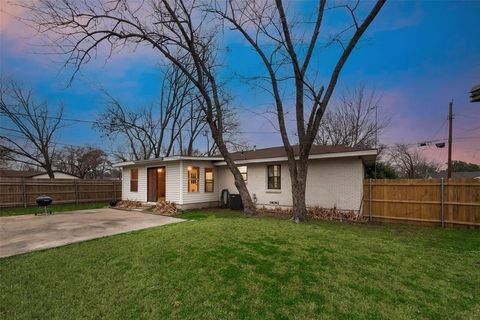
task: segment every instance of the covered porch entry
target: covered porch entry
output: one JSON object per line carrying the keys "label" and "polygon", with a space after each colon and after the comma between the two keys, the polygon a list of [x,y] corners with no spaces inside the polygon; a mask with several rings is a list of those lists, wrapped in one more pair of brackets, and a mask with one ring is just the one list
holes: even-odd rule
{"label": "covered porch entry", "polygon": [[166,170],[165,166],[158,167],[147,168],[147,202],[156,202],[165,201],[166,187]]}

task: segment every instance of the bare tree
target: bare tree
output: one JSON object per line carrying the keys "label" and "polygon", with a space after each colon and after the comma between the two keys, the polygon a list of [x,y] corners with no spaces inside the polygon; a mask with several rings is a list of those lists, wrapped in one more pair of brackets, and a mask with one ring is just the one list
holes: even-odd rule
{"label": "bare tree", "polygon": [[53,160],[56,154],[56,149],[54,138],[61,126],[63,114],[63,107],[60,107],[58,113],[52,114],[46,102],[38,103],[33,97],[31,91],[21,88],[19,84],[13,81],[6,83],[2,83],[0,90],[0,112],[2,117],[7,119],[4,123],[9,127],[2,127],[2,133],[0,133],[0,140],[2,144],[2,149],[7,151],[7,156],[9,160],[19,162],[27,165],[40,167],[44,169],[50,178],[54,178],[53,167]]}
{"label": "bare tree", "polygon": [[[100,114],[97,122],[94,126],[107,137],[118,140],[119,135],[125,139],[129,150],[128,154],[135,160],[154,158],[171,155],[175,142],[189,122],[202,123],[203,119],[197,115],[199,110],[193,111],[196,99],[192,94],[192,87],[189,81],[176,66],[168,66],[163,71],[163,78],[158,106],[145,107],[138,109],[128,108],[122,105],[118,100],[107,94],[107,103],[106,110]],[[192,135],[191,144],[196,140],[195,128],[191,128]]]}
{"label": "bare tree", "polygon": [[[234,152],[248,149],[248,142],[244,139],[242,135],[240,122],[237,114],[236,109],[233,105],[233,98],[229,95],[227,95],[228,101],[223,109],[222,115],[223,119],[223,138],[228,149]],[[206,154],[210,156],[219,154],[219,151],[214,139],[211,138],[211,134],[209,133],[207,128],[206,132],[204,131],[205,140],[207,145],[206,147],[207,151]]]}
{"label": "bare tree", "polygon": [[0,169],[3,169],[8,168],[9,162],[10,159],[12,158],[9,150],[1,145],[0,146]]}
{"label": "bare tree", "polygon": [[206,126],[208,125],[206,121],[205,116],[201,110],[200,105],[202,102],[198,96],[196,99],[192,99],[189,104],[188,109],[181,118],[180,122],[183,123],[182,128],[178,136],[178,144],[179,150],[181,155],[192,156],[195,150],[195,143],[201,135],[205,130]]}
{"label": "bare tree", "polygon": [[[384,5],[385,0],[378,0],[362,21],[358,15],[359,2],[340,4],[327,9],[343,9],[351,19],[351,23],[333,36],[327,45],[335,43],[341,47],[341,53],[325,86],[317,84],[318,68],[311,67],[316,54],[317,45],[322,28],[323,17],[326,10],[326,0],[319,0],[313,21],[296,16],[294,8],[285,8],[282,0],[268,1],[236,1],[214,2],[212,11],[219,16],[225,24],[239,32],[258,55],[266,70],[266,75],[259,75],[260,79],[267,79],[267,86],[263,87],[273,95],[280,134],[287,154],[292,187],[293,217],[295,222],[305,221],[307,213],[305,195],[309,155],[321,122],[333,93],[343,67],[362,36]],[[290,90],[295,108],[296,136],[298,140],[298,150],[291,144],[288,134],[286,122],[289,100],[285,101],[284,92]]]}
{"label": "bare tree", "polygon": [[61,171],[78,177],[82,179],[90,178],[91,179],[102,178],[109,169],[111,169],[111,163],[103,150],[96,148],[87,146],[85,147],[80,147],[68,146],[61,149],[61,152],[58,153],[55,159],[55,168]]}
{"label": "bare tree", "polygon": [[352,91],[348,90],[341,96],[334,107],[326,112],[320,123],[319,129],[315,141],[316,144],[327,145],[343,145],[353,147],[361,146],[364,147],[371,147],[378,146],[378,138],[388,125],[390,119],[383,111],[378,115],[378,110],[380,99],[374,90],[369,91],[362,86]]}
{"label": "bare tree", "polygon": [[31,15],[31,20],[38,30],[47,34],[53,45],[57,45],[60,52],[66,56],[66,64],[74,67],[73,75],[94,56],[102,46],[107,46],[109,50],[108,56],[128,45],[137,46],[141,44],[147,45],[178,67],[193,85],[203,100],[201,107],[213,138],[219,151],[224,158],[235,179],[235,184],[241,196],[246,213],[255,213],[255,206],[244,181],[231,156],[223,136],[224,129],[223,116],[222,82],[218,80],[217,36],[221,34],[219,25],[212,20],[211,13],[205,9],[204,3],[193,0],[168,0],[131,2],[125,0],[109,1],[39,0],[28,7]]}
{"label": "bare tree", "polygon": [[387,152],[390,159],[390,162],[399,173],[400,177],[412,179],[419,178],[427,178],[431,175],[439,171],[439,165],[432,161],[430,161],[419,152],[418,150],[409,148],[406,144],[397,144]]}

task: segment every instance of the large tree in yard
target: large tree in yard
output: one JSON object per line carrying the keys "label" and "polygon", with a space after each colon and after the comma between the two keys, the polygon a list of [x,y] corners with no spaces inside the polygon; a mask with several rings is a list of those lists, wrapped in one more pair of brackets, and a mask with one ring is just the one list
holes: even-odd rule
{"label": "large tree in yard", "polygon": [[217,38],[221,33],[221,24],[212,23],[212,14],[207,10],[205,1],[185,0],[132,1],[116,0],[77,1],[73,0],[39,0],[27,6],[30,10],[30,22],[41,32],[47,35],[52,45],[57,46],[60,53],[66,55],[66,64],[74,66],[74,75],[83,65],[91,60],[98,52],[106,47],[108,56],[127,46],[138,46],[142,44],[149,47],[178,68],[190,81],[203,101],[201,108],[210,129],[211,134],[219,151],[224,158],[235,179],[235,184],[241,196],[245,213],[255,213],[255,206],[244,181],[231,156],[223,137],[224,128],[223,115],[226,100],[222,96],[222,82],[218,78]]}
{"label": "large tree in yard", "polygon": [[[305,221],[307,215],[305,196],[309,154],[318,132],[319,127],[335,88],[340,74],[351,53],[384,4],[384,0],[377,1],[361,21],[359,15],[360,1],[343,3],[335,2],[328,6],[325,0],[319,0],[312,20],[295,14],[295,2],[276,1],[226,1],[216,2],[213,10],[227,26],[240,33],[245,40],[258,55],[265,68],[266,73],[257,76],[261,79],[266,79],[268,86],[267,90],[273,96],[278,125],[285,150],[287,154],[292,187],[293,217],[295,222]],[[313,60],[319,60],[318,51],[336,43],[340,48],[338,60],[334,64],[330,75],[326,80],[324,86],[318,79],[319,69],[323,72],[327,64],[314,65]],[[322,26],[326,10],[343,10],[351,21],[332,35],[331,30],[335,26]],[[298,139],[298,154],[294,153],[294,148],[289,138],[286,117],[289,112],[288,104],[294,105],[296,129],[295,135]],[[320,35],[325,27],[329,40],[320,48]],[[291,100],[285,99],[285,91],[292,96]]]}

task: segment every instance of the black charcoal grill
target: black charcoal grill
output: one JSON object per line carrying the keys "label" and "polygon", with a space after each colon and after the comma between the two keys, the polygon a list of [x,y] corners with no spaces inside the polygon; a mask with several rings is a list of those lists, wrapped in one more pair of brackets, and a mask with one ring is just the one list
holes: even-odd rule
{"label": "black charcoal grill", "polygon": [[52,214],[52,212],[47,210],[47,207],[51,204],[53,200],[51,197],[44,195],[43,195],[36,198],[37,208],[37,212],[34,214],[37,215],[41,207],[43,207],[43,212],[46,214],[44,215],[51,214]]}

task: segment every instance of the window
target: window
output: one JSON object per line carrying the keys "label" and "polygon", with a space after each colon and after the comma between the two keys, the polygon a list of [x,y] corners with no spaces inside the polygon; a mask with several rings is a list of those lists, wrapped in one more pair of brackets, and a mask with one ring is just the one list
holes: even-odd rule
{"label": "window", "polygon": [[267,166],[268,180],[268,189],[281,189],[281,166],[279,165],[269,165]]}
{"label": "window", "polygon": [[188,166],[187,170],[188,172],[188,192],[199,192],[199,167],[196,167]]}
{"label": "window", "polygon": [[247,166],[239,166],[237,167],[241,174],[244,181],[247,181],[248,179],[248,173]]}
{"label": "window", "polygon": [[213,169],[211,168],[205,168],[205,192],[214,192],[214,176]]}
{"label": "window", "polygon": [[131,168],[130,175],[130,191],[133,192],[138,192],[138,169],[136,168],[132,169]]}

